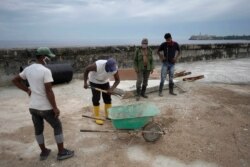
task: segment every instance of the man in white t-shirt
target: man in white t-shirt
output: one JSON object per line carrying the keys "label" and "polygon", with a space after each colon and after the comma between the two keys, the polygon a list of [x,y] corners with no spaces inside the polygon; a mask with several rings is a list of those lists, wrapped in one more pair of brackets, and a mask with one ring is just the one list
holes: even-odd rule
{"label": "man in white t-shirt", "polygon": [[[104,108],[106,117],[108,120],[108,109],[112,106],[111,99],[111,95],[113,91],[117,86],[120,82],[120,78],[119,77],[117,64],[115,60],[116,59],[110,58],[107,60],[99,60],[92,64],[86,67],[84,74],[84,88],[87,89],[88,85],[87,81],[89,78],[89,81],[90,87],[102,89],[107,91],[107,93],[102,93],[103,100],[105,104]],[[92,102],[94,107],[93,111],[96,119],[95,122],[100,125],[102,125],[103,121],[99,119],[100,103],[99,104],[101,92],[94,89],[92,89]],[[110,88],[109,79],[114,76],[115,82]]]}
{"label": "man in white t-shirt", "polygon": [[[36,50],[36,54],[37,62],[27,67],[18,75],[12,80],[15,85],[20,89],[26,92],[30,97],[29,109],[31,114],[35,130],[35,136],[41,150],[40,160],[45,160],[49,155],[51,151],[50,149],[46,148],[44,141],[44,137],[43,133],[44,127],[44,119],[48,122],[54,130],[55,139],[57,143],[58,149],[58,154],[57,159],[61,160],[72,157],[74,155],[74,151],[69,150],[64,148],[63,141],[63,134],[61,122],[59,119],[60,111],[57,107],[54,94],[52,88],[52,84],[53,80],[51,71],[43,65],[47,64],[45,61],[48,55],[50,57],[55,57],[55,55],[51,52],[49,48],[45,47],[41,47]],[[24,84],[23,84],[22,80],[27,80],[29,84],[29,88]]]}

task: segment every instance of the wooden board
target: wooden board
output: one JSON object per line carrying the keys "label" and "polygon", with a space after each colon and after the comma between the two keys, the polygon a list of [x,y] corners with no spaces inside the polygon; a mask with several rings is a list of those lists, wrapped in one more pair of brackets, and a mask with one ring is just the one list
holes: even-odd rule
{"label": "wooden board", "polygon": [[183,78],[183,81],[193,81],[198,80],[204,78],[204,75],[201,75],[192,77]]}

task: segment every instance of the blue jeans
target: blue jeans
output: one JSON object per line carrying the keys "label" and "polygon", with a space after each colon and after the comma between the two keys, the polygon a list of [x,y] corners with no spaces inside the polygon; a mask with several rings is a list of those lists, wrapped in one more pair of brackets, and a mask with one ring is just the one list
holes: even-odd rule
{"label": "blue jeans", "polygon": [[163,86],[167,76],[168,73],[169,77],[169,84],[173,84],[174,70],[175,65],[171,63],[167,62],[163,62],[162,64],[161,71],[161,77],[159,89],[159,92],[162,92]]}

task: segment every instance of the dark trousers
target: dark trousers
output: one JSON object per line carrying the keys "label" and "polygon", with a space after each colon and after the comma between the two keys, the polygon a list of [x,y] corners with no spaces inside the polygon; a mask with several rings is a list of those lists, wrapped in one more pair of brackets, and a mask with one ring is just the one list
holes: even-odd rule
{"label": "dark trousers", "polygon": [[[102,97],[105,104],[111,104],[111,95],[104,93],[103,93],[97,90],[93,89],[92,90],[92,101],[94,106],[98,106],[101,104],[99,103],[101,94],[102,93]],[[108,82],[104,84],[98,84],[91,82],[90,81],[90,86],[92,87],[99,88],[104,90],[108,90],[110,87],[109,82]]]}
{"label": "dark trousers", "polygon": [[141,88],[141,83],[143,87],[144,86],[147,87],[148,83],[148,79],[150,74],[150,70],[144,69],[145,70],[141,70],[137,72],[137,77],[136,86],[137,88]]}
{"label": "dark trousers", "polygon": [[54,130],[54,134],[55,136],[63,134],[62,133],[62,126],[61,122],[57,117],[56,119],[53,110],[48,110],[42,111],[29,108],[31,109],[29,109],[32,116],[32,120],[34,125],[35,131],[35,135],[39,135],[43,134],[44,128],[44,120],[46,120],[51,126]]}
{"label": "dark trousers", "polygon": [[145,66],[143,70],[139,70],[137,73],[136,89],[136,92],[137,96],[140,96],[140,94],[143,95],[145,95],[146,88],[148,84],[148,79],[150,74],[150,70],[147,70],[147,66],[146,68]]}

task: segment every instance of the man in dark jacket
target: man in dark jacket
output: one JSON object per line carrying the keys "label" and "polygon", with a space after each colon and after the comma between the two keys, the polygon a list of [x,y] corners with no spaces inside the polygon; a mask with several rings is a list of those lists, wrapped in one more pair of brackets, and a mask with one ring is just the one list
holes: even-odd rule
{"label": "man in dark jacket", "polygon": [[[158,49],[157,53],[159,57],[162,62],[161,75],[161,79],[159,87],[159,96],[163,96],[162,91],[167,74],[169,74],[169,93],[172,95],[177,95],[173,92],[174,84],[173,80],[174,74],[174,67],[177,60],[180,54],[180,50],[179,45],[177,42],[173,41],[170,33],[166,33],[164,37],[166,41],[167,42],[162,43]],[[163,54],[161,53],[163,50]]]}

